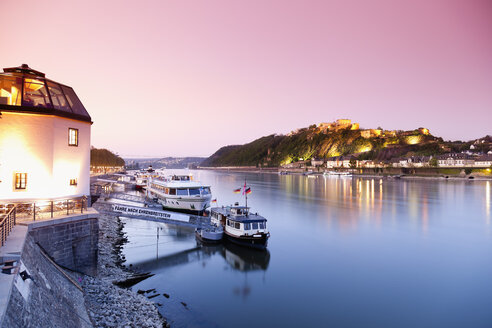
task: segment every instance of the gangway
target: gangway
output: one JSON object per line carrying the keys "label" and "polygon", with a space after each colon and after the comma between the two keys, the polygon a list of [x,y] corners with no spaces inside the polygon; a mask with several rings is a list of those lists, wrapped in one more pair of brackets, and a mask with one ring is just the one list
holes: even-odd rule
{"label": "gangway", "polygon": [[[100,213],[104,214],[128,217],[137,219],[164,223],[194,228],[211,226],[210,217],[168,211],[153,207],[148,207],[149,203],[147,199],[139,196],[122,193],[112,193],[110,194],[102,194],[100,199],[97,203],[97,209]],[[134,205],[129,205],[125,203],[117,201],[119,200],[129,201],[140,204],[140,206]],[[113,199],[113,202],[108,201]]]}
{"label": "gangway", "polygon": [[128,201],[132,202],[139,203],[146,205],[147,205],[151,202],[147,198],[142,196],[129,194],[125,193],[121,193],[113,192],[114,193],[101,194],[101,197],[103,197],[106,199],[115,199]]}

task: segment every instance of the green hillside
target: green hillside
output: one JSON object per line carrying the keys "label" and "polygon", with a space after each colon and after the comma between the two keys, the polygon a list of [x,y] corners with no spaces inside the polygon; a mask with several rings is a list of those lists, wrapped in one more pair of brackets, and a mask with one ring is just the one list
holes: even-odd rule
{"label": "green hillside", "polygon": [[307,160],[313,158],[327,158],[336,156],[353,154],[361,159],[379,159],[383,160],[406,155],[428,155],[445,152],[447,150],[441,138],[436,138],[418,129],[413,131],[383,131],[380,136],[367,138],[361,137],[361,130],[341,129],[331,132],[313,125],[308,128],[301,129],[289,135],[271,135],[260,138],[247,144],[222,147],[210,157],[200,164],[203,166],[277,166],[300,160]]}
{"label": "green hillside", "polygon": [[91,154],[90,165],[93,167],[117,167],[124,166],[125,164],[124,160],[107,149],[103,149],[91,148]]}

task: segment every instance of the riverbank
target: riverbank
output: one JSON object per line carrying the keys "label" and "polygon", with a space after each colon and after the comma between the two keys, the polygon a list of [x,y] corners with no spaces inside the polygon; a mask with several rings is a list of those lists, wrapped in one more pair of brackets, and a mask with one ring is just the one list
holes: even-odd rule
{"label": "riverbank", "polygon": [[[468,175],[459,173],[457,174],[449,174],[439,173],[433,174],[429,173],[425,174],[411,173],[406,173],[401,170],[396,170],[392,168],[389,172],[384,171],[380,173],[368,172],[369,173],[352,172],[354,177],[369,178],[390,178],[413,179],[444,180],[470,181],[474,180],[483,181],[492,181],[492,174],[481,174],[473,173]],[[240,173],[259,173],[278,174],[281,172],[286,175],[303,175],[307,173],[310,175],[322,175],[327,169],[319,171],[313,171],[304,169],[286,169],[279,167],[260,168],[252,167],[201,167],[198,169],[223,172]],[[342,171],[355,171],[350,169],[345,169]],[[359,171],[362,169],[354,169]]]}
{"label": "riverbank", "polygon": [[[77,275],[83,289],[85,302],[89,316],[95,327],[169,327],[168,323],[160,314],[157,308],[151,300],[128,289],[118,287],[114,283],[118,281],[125,281],[136,273],[128,270],[122,266],[124,259],[121,255],[121,248],[126,239],[121,233],[123,224],[118,217],[107,215],[101,215],[99,219],[99,243],[97,276],[95,277]],[[97,201],[93,206],[97,209]]]}

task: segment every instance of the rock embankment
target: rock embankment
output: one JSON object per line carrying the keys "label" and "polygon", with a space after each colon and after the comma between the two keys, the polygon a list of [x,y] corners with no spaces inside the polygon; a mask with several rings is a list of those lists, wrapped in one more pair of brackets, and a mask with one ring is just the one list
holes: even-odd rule
{"label": "rock embankment", "polygon": [[[122,265],[121,250],[122,246],[126,241],[121,232],[123,225],[117,217],[101,214],[99,220],[99,233],[98,272],[97,277],[86,276],[78,278],[84,290],[86,307],[90,317],[95,327],[169,327],[166,321],[159,313],[154,303],[145,297],[127,289],[117,287],[114,282],[125,280],[133,276],[133,272],[126,270]],[[93,205],[97,209],[98,203]]]}

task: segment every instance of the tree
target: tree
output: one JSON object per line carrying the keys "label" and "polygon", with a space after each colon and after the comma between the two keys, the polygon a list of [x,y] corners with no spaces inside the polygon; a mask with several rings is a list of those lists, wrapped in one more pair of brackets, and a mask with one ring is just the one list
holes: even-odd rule
{"label": "tree", "polygon": [[438,167],[438,161],[436,157],[432,157],[429,162],[429,165],[432,167]]}

